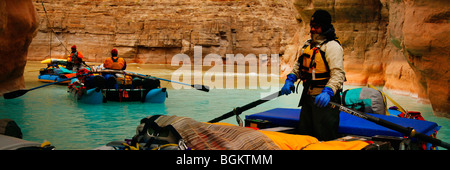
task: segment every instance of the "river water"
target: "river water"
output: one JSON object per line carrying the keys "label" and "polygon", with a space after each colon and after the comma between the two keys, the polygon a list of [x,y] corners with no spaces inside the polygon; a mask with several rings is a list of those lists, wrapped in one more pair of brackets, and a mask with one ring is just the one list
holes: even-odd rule
{"label": "river water", "polygon": [[[246,70],[246,74],[230,74],[237,77],[245,76],[245,88],[224,89],[212,88],[209,93],[196,90],[191,88],[181,89],[174,88],[171,83],[161,81],[161,85],[168,88],[168,98],[164,104],[145,104],[138,102],[130,102],[124,103],[112,102],[96,105],[77,103],[70,99],[67,94],[67,86],[61,85],[54,85],[31,91],[18,98],[7,100],[0,98],[0,118],[7,118],[15,120],[21,128],[23,135],[23,139],[37,142],[50,141],[58,150],[73,149],[93,149],[114,140],[130,139],[135,133],[140,120],[150,115],[158,114],[184,116],[203,122],[208,121],[230,111],[235,107],[244,105],[271,93],[268,86],[280,89],[285,81],[276,79],[276,75],[270,74],[264,74],[275,81],[264,85],[253,86],[254,77],[259,75]],[[413,111],[420,111],[425,119],[436,123],[442,127],[439,131],[437,137],[446,142],[450,142],[450,121],[446,118],[433,116],[431,105],[422,103],[420,100],[407,96],[393,94],[389,91],[384,91],[406,109]],[[129,64],[127,70],[167,79],[171,79],[173,73],[180,70],[176,67],[168,65],[138,64]],[[292,94],[288,96],[283,96],[260,105],[243,113],[242,120],[247,115],[279,107],[286,108],[296,108],[300,94]],[[26,89],[42,85],[37,79],[39,68],[46,66],[38,62],[28,61],[25,71],[25,77]],[[235,118],[230,118],[223,121],[224,122],[236,124]],[[344,89],[358,87],[345,85]]]}

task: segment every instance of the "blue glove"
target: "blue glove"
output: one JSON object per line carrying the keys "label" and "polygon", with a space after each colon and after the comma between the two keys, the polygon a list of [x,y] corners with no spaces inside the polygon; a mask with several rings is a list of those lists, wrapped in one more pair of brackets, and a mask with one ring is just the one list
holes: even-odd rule
{"label": "blue glove", "polygon": [[288,73],[287,78],[284,85],[281,90],[281,94],[285,95],[289,95],[291,92],[291,88],[295,88],[294,82],[297,81],[297,78],[295,74],[289,74]]}
{"label": "blue glove", "polygon": [[315,104],[319,106],[320,107],[324,107],[329,103],[330,99],[334,94],[333,90],[331,88],[327,87],[325,87],[320,94],[316,96],[315,100]]}

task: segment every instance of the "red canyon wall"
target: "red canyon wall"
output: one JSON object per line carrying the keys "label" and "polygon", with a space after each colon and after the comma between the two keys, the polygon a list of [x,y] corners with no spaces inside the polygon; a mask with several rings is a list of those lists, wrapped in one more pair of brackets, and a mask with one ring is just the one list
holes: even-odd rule
{"label": "red canyon wall", "polygon": [[0,3],[0,73],[0,94],[20,88],[24,88],[24,81],[23,74],[27,59],[27,51],[32,39],[36,34],[38,23],[36,12],[31,0],[1,0]]}

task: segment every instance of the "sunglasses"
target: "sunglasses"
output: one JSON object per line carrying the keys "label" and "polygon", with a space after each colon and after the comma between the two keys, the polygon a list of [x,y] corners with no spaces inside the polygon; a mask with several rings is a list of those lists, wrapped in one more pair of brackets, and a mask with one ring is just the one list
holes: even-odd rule
{"label": "sunglasses", "polygon": [[314,23],[310,23],[310,27],[316,29],[320,28],[321,26],[318,24]]}

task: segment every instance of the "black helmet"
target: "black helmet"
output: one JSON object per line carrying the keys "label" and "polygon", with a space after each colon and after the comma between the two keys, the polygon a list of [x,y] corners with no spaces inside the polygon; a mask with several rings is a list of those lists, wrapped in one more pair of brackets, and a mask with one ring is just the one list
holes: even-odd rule
{"label": "black helmet", "polygon": [[321,26],[323,31],[326,31],[332,27],[331,24],[331,16],[327,11],[318,9],[320,10],[315,11],[311,18],[311,20],[310,24],[313,25],[313,23],[318,25]]}

